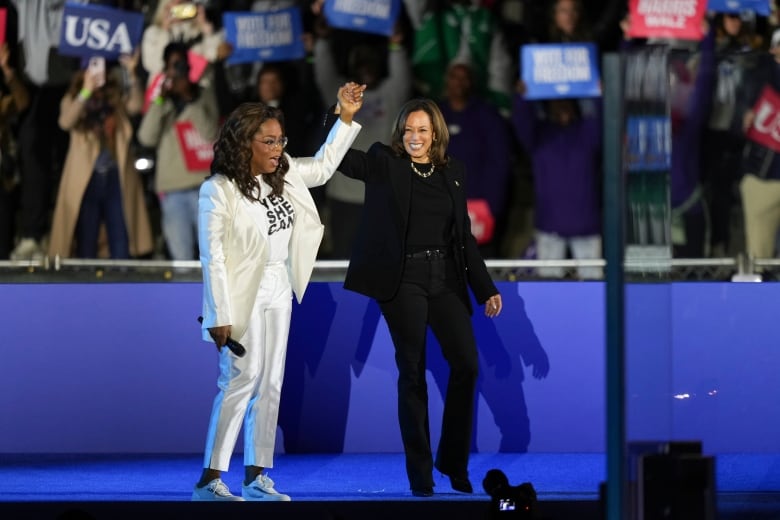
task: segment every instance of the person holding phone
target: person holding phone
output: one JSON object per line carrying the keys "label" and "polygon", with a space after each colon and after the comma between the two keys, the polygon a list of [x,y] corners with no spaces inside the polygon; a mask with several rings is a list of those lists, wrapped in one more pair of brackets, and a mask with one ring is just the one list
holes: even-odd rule
{"label": "person holding phone", "polygon": [[[153,238],[140,177],[135,169],[135,160],[131,145],[134,130],[129,117],[139,112],[143,101],[141,86],[135,74],[138,58],[137,54],[122,57],[120,62],[127,72],[127,76],[134,79],[128,92],[124,92],[119,79],[113,75],[106,77],[105,59],[91,60],[86,68],[75,75],[69,89],[61,101],[59,123],[61,128],[71,135],[53,214],[49,248],[49,256],[88,258],[109,257],[116,259],[147,256],[153,249]],[[101,228],[106,229],[107,249],[99,240]]]}
{"label": "person holding phone", "polygon": [[148,73],[147,88],[149,88],[159,74],[164,72],[165,63],[163,57],[163,52],[167,45],[173,42],[178,42],[186,46],[188,50],[205,58],[209,63],[213,63],[217,60],[219,47],[224,40],[224,32],[215,30],[212,22],[208,19],[204,5],[200,3],[189,2],[184,0],[160,0],[157,5],[152,22],[143,32],[141,46],[141,58],[143,67]]}
{"label": "person holding phone", "polygon": [[13,241],[16,229],[14,224],[17,206],[18,191],[17,145],[13,127],[18,121],[18,117],[27,109],[30,103],[30,97],[27,87],[19,77],[11,58],[12,52],[8,42],[2,42],[0,46],[0,197],[0,260],[8,259],[13,246]]}
{"label": "person holding phone", "polygon": [[[198,191],[202,182],[209,174],[210,163],[206,160],[198,160],[198,155],[203,149],[196,149],[192,142],[212,143],[216,137],[219,123],[219,114],[213,83],[200,85],[191,81],[187,45],[174,41],[164,49],[165,75],[160,92],[142,118],[137,133],[138,141],[145,147],[156,148],[157,156],[154,188],[160,203],[161,225],[168,256],[171,260],[193,260],[197,258],[197,221]],[[198,139],[184,139],[185,132],[196,135]],[[207,144],[206,151],[211,151]]]}
{"label": "person holding phone", "polygon": [[[361,126],[352,118],[362,105],[363,86],[348,84],[338,88],[337,120],[315,157],[294,158],[285,152],[287,141],[283,112],[264,103],[243,103],[230,114],[221,129],[215,145],[210,177],[201,185],[199,202],[199,243],[203,277],[203,340],[214,341],[220,357],[219,391],[214,401],[208,431],[202,474],[192,493],[192,501],[290,501],[290,496],[277,492],[265,469],[272,467],[279,407],[294,292],[300,302],[310,278],[323,233],[317,209],[309,189],[323,184],[333,176],[340,161],[356,138]],[[244,477],[241,496],[233,496],[221,478],[221,473],[228,470],[233,449],[243,422],[244,429]],[[247,352],[241,357],[222,346],[232,337],[244,346]]]}

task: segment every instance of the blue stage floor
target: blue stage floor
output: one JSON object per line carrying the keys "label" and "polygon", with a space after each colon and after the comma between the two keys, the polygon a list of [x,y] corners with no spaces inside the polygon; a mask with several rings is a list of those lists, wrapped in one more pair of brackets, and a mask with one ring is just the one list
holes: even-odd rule
{"label": "blue stage floor", "polygon": [[[483,511],[489,502],[489,496],[482,490],[481,481],[488,469],[497,468],[505,472],[513,485],[531,481],[541,503],[598,503],[598,487],[605,477],[605,457],[600,454],[473,454],[469,468],[476,493],[467,495],[451,491],[447,478],[435,472],[436,494],[432,499],[414,498],[409,494],[402,454],[320,454],[316,455],[278,455],[274,468],[269,471],[279,490],[290,495],[295,502],[441,502],[461,503],[472,511]],[[143,454],[122,456],[76,455],[6,455],[0,455],[0,512],[11,503],[187,502],[200,471],[201,459],[200,455],[157,455]],[[720,518],[780,518],[780,457],[730,454],[716,457],[717,502]],[[242,473],[242,460],[238,455],[223,479],[234,492],[239,492]]]}

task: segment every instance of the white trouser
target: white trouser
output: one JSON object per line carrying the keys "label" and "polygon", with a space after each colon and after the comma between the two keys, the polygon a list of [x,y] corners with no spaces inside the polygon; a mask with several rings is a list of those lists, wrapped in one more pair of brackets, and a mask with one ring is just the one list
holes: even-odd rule
{"label": "white trouser", "polygon": [[266,265],[247,329],[244,335],[238,339],[246,348],[245,357],[237,357],[227,348],[221,349],[220,360],[219,392],[214,401],[208,431],[204,462],[204,467],[227,472],[242,421],[244,426],[244,466],[272,467],[280,399],[284,372],[292,306],[292,295],[287,267],[280,263]]}
{"label": "white trouser", "polygon": [[[538,260],[559,260],[567,258],[567,245],[571,250],[571,256],[576,259],[601,259],[602,248],[601,235],[581,236],[567,238],[551,233],[536,231],[535,235],[537,255]],[[597,279],[603,276],[602,269],[598,267],[578,267],[578,276],[583,279]],[[565,275],[563,268],[555,267],[541,267],[536,270],[539,276],[554,278],[561,278]]]}

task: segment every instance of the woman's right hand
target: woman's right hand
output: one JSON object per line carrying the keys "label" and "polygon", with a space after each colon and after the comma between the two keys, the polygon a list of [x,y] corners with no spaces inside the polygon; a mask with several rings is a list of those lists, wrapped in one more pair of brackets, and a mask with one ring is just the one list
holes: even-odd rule
{"label": "woman's right hand", "polygon": [[90,92],[94,92],[99,86],[99,81],[98,77],[100,73],[89,68],[87,68],[84,72],[83,88]]}
{"label": "woman's right hand", "polygon": [[227,340],[231,333],[232,325],[226,325],[222,326],[213,327],[208,329],[211,336],[215,343],[218,352],[227,342]]}

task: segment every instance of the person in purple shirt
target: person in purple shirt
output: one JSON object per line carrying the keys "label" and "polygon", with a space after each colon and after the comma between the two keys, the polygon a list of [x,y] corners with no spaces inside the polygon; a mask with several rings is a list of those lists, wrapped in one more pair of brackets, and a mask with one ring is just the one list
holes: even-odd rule
{"label": "person in purple shirt", "polygon": [[[495,224],[492,233],[483,235],[474,229],[483,257],[490,257],[496,255],[505,221],[508,195],[510,191],[512,150],[511,141],[511,129],[507,121],[498,110],[475,94],[472,67],[466,63],[461,62],[450,65],[445,80],[445,97],[438,102],[450,134],[450,154],[465,163],[466,171],[471,172],[465,193],[469,201],[483,199],[487,204]],[[472,228],[481,224],[472,216]]]}
{"label": "person in purple shirt", "polygon": [[[512,124],[518,139],[530,157],[534,184],[535,239],[538,260],[555,260],[567,258],[567,249],[575,259],[594,259],[602,257],[600,176],[602,136],[600,100],[554,99],[537,103],[525,99],[526,85],[520,80],[514,97],[512,112]],[[601,278],[602,270],[598,267],[579,267],[578,276],[584,279]],[[560,278],[564,276],[563,268],[545,267],[537,270],[539,276]]]}

